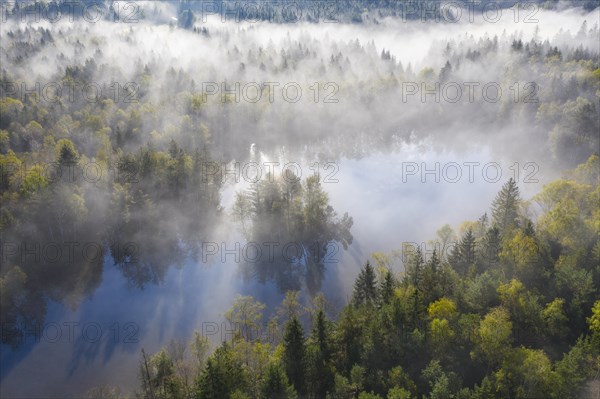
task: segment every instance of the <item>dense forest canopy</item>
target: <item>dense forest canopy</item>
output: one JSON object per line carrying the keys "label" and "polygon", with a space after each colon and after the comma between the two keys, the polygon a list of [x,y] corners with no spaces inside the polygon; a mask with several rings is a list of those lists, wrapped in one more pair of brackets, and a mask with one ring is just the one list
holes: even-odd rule
{"label": "dense forest canopy", "polygon": [[[87,392],[88,397],[201,398],[573,398],[598,392],[600,367],[600,44],[599,10],[595,1],[455,1],[451,7],[436,1],[347,0],[331,2],[235,1],[27,1],[0,1],[0,201],[2,350],[19,351],[30,331],[44,322],[55,303],[76,310],[100,288],[106,268],[118,269],[131,291],[164,284],[170,270],[203,263],[218,249],[211,244],[231,226],[236,239],[267,253],[274,245],[295,244],[295,256],[280,252],[257,261],[235,260],[245,280],[276,285],[282,302],[272,309],[250,295],[239,295],[222,316],[231,333],[224,338],[197,331],[189,342],[174,339],[164,347],[141,348],[135,393],[101,384]],[[522,196],[518,179],[503,177],[504,184],[492,204],[480,204],[481,217],[451,228],[440,214],[438,231],[426,245],[370,254],[349,290],[348,301],[341,306],[332,304],[322,286],[330,259],[357,244],[354,216],[333,204],[325,184],[340,159],[362,159],[374,153],[392,154],[425,143],[438,152],[471,153],[486,150],[496,159],[506,155],[542,170],[548,181],[534,197]],[[297,169],[268,170],[251,180],[245,173],[250,165],[275,165],[297,165]],[[491,7],[504,17],[490,22]]]}

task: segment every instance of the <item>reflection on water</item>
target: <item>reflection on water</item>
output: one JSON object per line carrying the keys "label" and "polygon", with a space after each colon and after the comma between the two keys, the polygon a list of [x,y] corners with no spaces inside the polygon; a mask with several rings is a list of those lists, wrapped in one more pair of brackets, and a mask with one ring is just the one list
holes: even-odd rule
{"label": "reflection on water", "polygon": [[[244,282],[233,263],[202,265],[188,260],[182,269],[171,268],[166,274],[163,284],[145,286],[143,290],[132,288],[114,266],[111,258],[105,260],[102,283],[95,292],[75,310],[51,301],[48,307],[48,312],[40,341],[36,343],[34,336],[28,335],[23,346],[16,351],[2,349],[2,395],[28,397],[69,394],[79,396],[91,387],[100,384],[119,385],[125,389],[133,389],[137,379],[136,371],[141,348],[152,351],[172,339],[189,340],[193,331],[202,329],[202,323],[219,322],[223,314],[237,293],[260,292],[259,298],[268,304],[281,299],[275,287]],[[33,384],[21,384],[33,369],[39,377]],[[60,327],[63,336],[56,340],[54,324]],[[79,323],[72,326],[73,336],[68,337],[69,323]],[[99,330],[100,338],[96,341]]]}

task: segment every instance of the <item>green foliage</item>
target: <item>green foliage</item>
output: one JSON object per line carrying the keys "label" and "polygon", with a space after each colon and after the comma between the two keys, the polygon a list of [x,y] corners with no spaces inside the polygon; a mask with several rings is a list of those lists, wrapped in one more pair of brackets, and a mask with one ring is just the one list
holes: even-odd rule
{"label": "green foliage", "polygon": [[457,312],[457,307],[455,303],[451,299],[445,298],[444,298],[432,303],[428,307],[428,314],[431,319],[439,318],[440,319],[452,320],[456,318]]}
{"label": "green foliage", "polygon": [[21,182],[20,189],[19,191],[20,195],[26,199],[30,199],[32,197],[37,193],[41,192],[48,187],[48,182],[45,176],[44,170],[38,164],[28,172]]}
{"label": "green foliage", "polygon": [[511,352],[508,358],[504,361],[501,369],[495,373],[496,386],[496,390],[506,396],[517,398],[552,398],[556,392],[556,377],[551,365],[551,361],[542,350],[536,350],[525,348],[517,348]]}
{"label": "green foliage", "polygon": [[72,165],[78,162],[80,157],[74,144],[71,140],[66,139],[62,139],[57,142],[56,146],[56,150],[57,154],[56,157],[56,161],[61,165]]}
{"label": "green foliage", "polygon": [[270,364],[267,369],[266,376],[262,384],[261,391],[261,398],[267,398],[296,399],[296,393],[293,388],[288,382],[287,376],[281,366],[274,364]]}
{"label": "green foliage", "polygon": [[306,380],[313,382],[307,385],[307,390],[313,397],[325,397],[328,391],[330,391],[334,382],[334,376],[335,370],[333,366],[331,357],[332,353],[329,321],[327,320],[323,311],[319,310],[313,323],[313,328],[306,352],[307,356]]}
{"label": "green foliage", "polygon": [[395,289],[397,284],[396,280],[391,270],[387,269],[385,272],[383,280],[380,284],[378,297],[379,297],[382,304],[389,304],[393,298]]}
{"label": "green foliage", "polygon": [[422,372],[422,376],[427,382],[430,387],[430,393],[428,398],[435,399],[449,399],[453,397],[458,384],[457,377],[453,372],[448,373],[441,367],[440,362],[436,360],[432,360]]}
{"label": "green foliage", "polygon": [[463,298],[466,306],[470,309],[479,313],[483,313],[483,311],[498,304],[498,297],[497,289],[500,277],[489,271],[487,271],[482,274],[477,275],[472,279],[467,280],[465,286],[464,294]]}
{"label": "green foliage", "polygon": [[590,151],[596,151],[599,144],[597,132],[600,127],[598,124],[596,105],[584,97],[578,97],[574,100],[567,101],[564,105],[563,110],[564,115],[555,126],[550,135],[549,140],[553,153],[568,152],[577,160],[589,154]]}
{"label": "green foliage", "polygon": [[359,274],[355,282],[352,298],[354,305],[359,306],[365,304],[374,304],[377,299],[377,284],[374,270],[370,263],[368,260],[364,267]]}
{"label": "green foliage", "polygon": [[473,357],[481,356],[484,361],[491,365],[495,365],[502,361],[506,355],[510,352],[510,346],[512,335],[512,323],[506,310],[502,308],[497,308],[490,311],[482,320],[474,336],[475,344],[475,350],[472,354]]}
{"label": "green foliage", "polygon": [[260,322],[262,319],[262,312],[266,306],[250,296],[244,296],[238,295],[231,308],[227,310],[224,316],[229,323],[231,328],[235,331],[236,339],[244,339],[248,341],[252,341],[258,338],[254,335],[257,331],[260,332],[262,327]]}
{"label": "green foliage", "polygon": [[4,130],[0,130],[0,154],[5,154],[9,151],[10,147],[10,137],[8,131]]}
{"label": "green foliage", "polygon": [[564,310],[565,300],[562,298],[555,298],[552,302],[548,303],[542,312],[542,317],[545,324],[545,329],[548,335],[559,338],[563,338],[568,332],[568,318]]}
{"label": "green foliage", "polygon": [[[340,217],[329,203],[329,198],[322,186],[319,175],[309,176],[303,181],[288,170],[285,176],[276,176],[269,174],[263,179],[254,183],[244,192],[238,192],[231,212],[241,230],[249,241],[261,243],[276,242],[283,247],[292,242],[297,252],[292,251],[286,256],[278,256],[267,261],[250,262],[246,272],[257,277],[262,281],[274,279],[283,291],[300,289],[302,276],[307,287],[313,296],[319,292],[328,253],[331,254],[332,242],[338,242],[346,250],[353,240],[350,230],[354,221],[347,213]],[[293,262],[306,264],[302,271],[292,267]],[[269,251],[264,247],[263,252]]]}
{"label": "green foliage", "polygon": [[594,336],[597,336],[600,332],[600,300],[596,301],[592,309],[592,316],[587,319],[589,326],[590,330]]}
{"label": "green foliage", "polygon": [[365,392],[361,392],[358,396],[358,399],[383,399],[383,397],[377,394]]}
{"label": "green foliage", "polygon": [[542,308],[537,297],[534,293],[527,291],[525,287],[519,280],[513,279],[509,283],[500,285],[498,291],[503,307],[509,311],[511,319],[514,323],[516,330],[522,333],[528,333],[532,336],[538,333],[542,322],[541,317]]}
{"label": "green foliage", "polygon": [[592,310],[592,315],[586,319],[588,324],[591,335],[592,343],[596,349],[597,352],[600,352],[600,299],[594,303]]}
{"label": "green foliage", "polygon": [[238,390],[244,392],[247,388],[247,375],[241,363],[235,359],[232,348],[227,343],[223,343],[208,360],[205,368],[199,378],[197,384],[198,398],[203,399],[209,399],[226,398]]}
{"label": "green foliage", "polygon": [[297,392],[302,395],[305,391],[305,361],[306,349],[303,329],[297,318],[293,317],[286,325],[283,339],[284,351],[283,361],[287,377]]}
{"label": "green foliage", "polygon": [[457,246],[453,250],[449,258],[449,261],[452,266],[461,276],[465,276],[475,263],[475,252],[476,248],[475,243],[475,238],[471,229],[468,229],[461,239]]}
{"label": "green foliage", "polygon": [[492,221],[494,225],[498,227],[502,236],[505,237],[516,227],[518,227],[519,221],[520,194],[516,183],[511,177],[508,182],[503,187],[496,197],[492,204]]}
{"label": "green foliage", "polygon": [[[583,247],[587,247],[592,239],[596,238],[593,232],[598,230],[597,222],[598,218],[598,195],[593,190],[598,188],[597,179],[595,185],[591,185],[563,179],[547,184],[535,198],[545,211],[539,221],[539,225],[552,241],[556,241],[569,250],[575,251]],[[585,173],[581,170],[579,174]]]}
{"label": "green foliage", "polygon": [[442,280],[443,276],[443,269],[440,258],[438,256],[437,249],[434,249],[431,257],[425,266],[422,275],[422,287],[424,295],[424,303],[428,304],[440,298],[443,293],[443,284]]}
{"label": "green foliage", "polygon": [[398,387],[394,387],[388,391],[387,399],[410,399],[413,397],[410,393],[410,392],[403,388]]}
{"label": "green foliage", "polygon": [[577,397],[577,394],[583,382],[599,370],[598,357],[600,354],[600,348],[597,343],[592,343],[589,337],[582,337],[577,340],[575,345],[555,364],[555,368],[559,383],[557,387],[556,394],[556,398],[572,398]]}
{"label": "green foliage", "polygon": [[408,398],[416,395],[417,389],[415,384],[405,370],[400,366],[394,366],[388,373],[388,386],[392,387],[388,390],[388,397],[392,394],[401,398],[406,397]]}

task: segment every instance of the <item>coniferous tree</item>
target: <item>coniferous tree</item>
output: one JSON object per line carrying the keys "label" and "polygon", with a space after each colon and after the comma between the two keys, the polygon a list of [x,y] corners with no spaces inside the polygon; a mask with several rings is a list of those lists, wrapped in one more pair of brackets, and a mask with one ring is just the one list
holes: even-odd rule
{"label": "coniferous tree", "polygon": [[439,75],[439,79],[440,83],[445,83],[449,78],[452,71],[452,67],[449,61],[446,61],[445,65],[444,66],[440,71]]}
{"label": "coniferous tree", "polygon": [[480,239],[484,237],[486,232],[489,227],[489,220],[488,215],[489,214],[485,213],[478,219],[477,224],[477,226],[474,232],[476,239]]}
{"label": "coniferous tree", "polygon": [[412,295],[411,305],[412,307],[412,323],[416,326],[423,309],[422,303],[423,297],[422,287],[423,271],[423,267],[425,263],[422,252],[420,247],[418,247],[412,257],[407,271],[408,283],[414,287],[414,291]]}
{"label": "coniferous tree", "polygon": [[354,305],[360,305],[368,303],[374,303],[377,297],[376,279],[374,269],[368,260],[363,268],[357,278],[354,285],[353,298]]}
{"label": "coniferous tree", "polygon": [[396,280],[391,270],[387,270],[384,278],[380,285],[379,291],[379,297],[382,304],[386,304],[390,302],[394,294],[394,290],[396,286]]}
{"label": "coniferous tree", "polygon": [[492,216],[493,222],[499,229],[502,237],[504,237],[513,229],[518,226],[519,209],[520,201],[520,196],[518,187],[515,181],[511,177],[508,182],[503,187],[496,197],[492,204]]}
{"label": "coniferous tree", "polygon": [[532,221],[529,219],[528,218],[525,222],[525,224],[523,230],[524,235],[530,237],[534,237],[535,235],[535,228]]}
{"label": "coniferous tree", "polygon": [[427,262],[423,271],[423,279],[422,283],[425,300],[425,304],[435,301],[441,297],[441,288],[439,282],[440,264],[440,260],[437,254],[437,250],[434,249],[431,259]]}
{"label": "coniferous tree", "polygon": [[217,399],[229,397],[235,390],[244,391],[247,387],[247,381],[245,372],[240,362],[234,356],[231,346],[225,342],[215,352],[208,360],[206,366],[197,383],[198,395],[199,399]]}
{"label": "coniferous tree", "polygon": [[57,151],[57,162],[60,168],[57,174],[59,180],[68,183],[74,183],[77,179],[77,174],[74,174],[74,169],[77,165],[80,159],[78,152],[73,142],[67,139],[60,139],[56,145]]}
{"label": "coniferous tree", "polygon": [[323,311],[319,310],[316,317],[311,335],[310,344],[307,351],[307,361],[308,365],[307,370],[307,390],[316,398],[325,398],[326,394],[333,386],[334,372],[331,362],[331,352],[329,332],[329,323]]}
{"label": "coniferous tree", "polygon": [[287,376],[289,380],[299,394],[304,394],[305,370],[305,342],[303,329],[298,319],[294,316],[286,325],[283,341],[284,347],[284,363]]}
{"label": "coniferous tree", "polygon": [[450,257],[449,261],[453,268],[462,276],[466,275],[469,270],[470,266],[474,264],[475,260],[475,244],[476,246],[475,238],[471,229],[468,229],[466,233],[463,236],[457,247],[455,247]]}
{"label": "coniferous tree", "polygon": [[501,241],[500,230],[496,225],[488,229],[482,241],[482,245],[479,247],[481,252],[478,256],[481,266],[479,271],[483,272],[488,268],[497,265],[499,261],[499,254],[501,247]]}
{"label": "coniferous tree", "polygon": [[57,161],[61,166],[65,165],[69,165],[76,164],[79,160],[79,155],[72,141],[67,139],[62,139],[57,143],[58,153]]}
{"label": "coniferous tree", "polygon": [[293,387],[289,383],[288,379],[282,367],[273,363],[268,366],[265,378],[261,385],[261,393],[263,398],[292,399],[296,397],[296,394]]}
{"label": "coniferous tree", "polygon": [[317,345],[324,358],[329,359],[330,355],[329,331],[328,322],[323,310],[321,308],[317,313],[316,319],[312,333],[312,339]]}

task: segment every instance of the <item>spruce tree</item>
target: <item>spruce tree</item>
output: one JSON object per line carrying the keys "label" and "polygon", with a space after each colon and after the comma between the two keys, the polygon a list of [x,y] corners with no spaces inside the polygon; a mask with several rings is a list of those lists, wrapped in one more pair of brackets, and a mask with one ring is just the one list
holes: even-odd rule
{"label": "spruce tree", "polygon": [[424,260],[421,249],[419,246],[412,257],[409,267],[407,271],[408,283],[414,287],[414,292],[412,295],[412,322],[415,327],[418,325],[419,317],[423,310],[422,298],[423,300],[422,285]]}
{"label": "spruce tree", "polygon": [[479,258],[484,264],[480,271],[483,272],[488,268],[495,265],[499,262],[499,254],[501,246],[501,239],[499,227],[495,226],[487,230],[486,234],[483,240],[481,247],[481,252]]}
{"label": "spruce tree", "polygon": [[354,284],[353,299],[354,304],[358,306],[367,303],[374,303],[377,297],[376,279],[374,270],[369,261],[367,261],[364,267],[359,274]]}
{"label": "spruce tree", "polygon": [[455,247],[450,257],[449,261],[453,268],[462,276],[466,275],[471,265],[475,263],[475,244],[476,246],[475,238],[471,229],[468,229],[461,239],[457,247]]}
{"label": "spruce tree", "polygon": [[518,187],[513,179],[511,177],[508,182],[503,187],[496,197],[492,204],[492,217],[494,225],[497,225],[503,238],[513,229],[518,226],[519,209],[520,201],[520,195]]}
{"label": "spruce tree", "polygon": [[198,391],[198,397],[201,399],[217,399],[229,397],[235,390],[245,391],[247,387],[246,375],[240,362],[235,357],[230,345],[225,342],[215,352],[208,360],[205,369],[201,375],[197,385]]}
{"label": "spruce tree", "polygon": [[265,378],[261,385],[261,393],[263,398],[270,398],[291,399],[296,397],[293,387],[289,384],[288,379],[283,369],[278,365],[273,363],[268,366]]}
{"label": "spruce tree", "polygon": [[394,294],[394,290],[396,286],[396,281],[393,274],[391,270],[387,270],[384,278],[380,286],[380,293],[379,295],[382,306],[384,304],[390,303],[391,299],[392,299]]}
{"label": "spruce tree", "polygon": [[316,316],[311,335],[310,344],[307,351],[307,389],[312,396],[316,398],[325,398],[328,391],[332,388],[334,380],[334,372],[331,363],[331,353],[328,321],[323,311],[319,310]]}
{"label": "spruce tree", "polygon": [[304,384],[305,372],[304,368],[305,364],[305,345],[303,328],[298,320],[294,315],[286,325],[283,341],[284,347],[284,364],[287,377],[299,394],[304,394]]}
{"label": "spruce tree", "polygon": [[436,249],[434,249],[431,259],[426,263],[423,273],[423,278],[422,285],[425,298],[425,304],[428,304],[440,298],[441,296],[441,288],[439,282],[439,276],[440,260]]}

